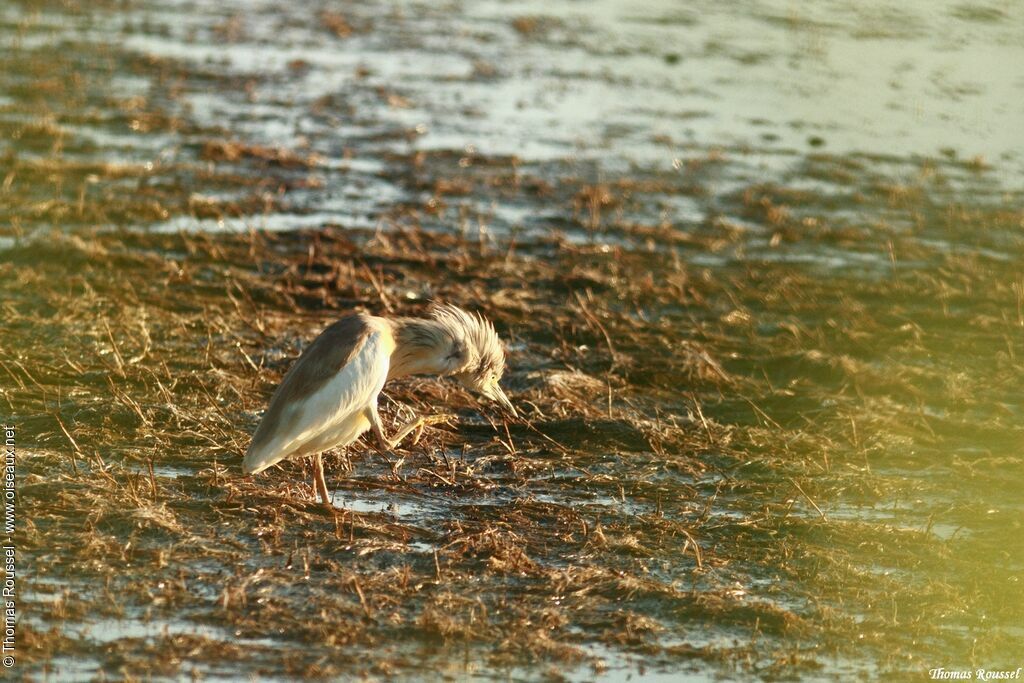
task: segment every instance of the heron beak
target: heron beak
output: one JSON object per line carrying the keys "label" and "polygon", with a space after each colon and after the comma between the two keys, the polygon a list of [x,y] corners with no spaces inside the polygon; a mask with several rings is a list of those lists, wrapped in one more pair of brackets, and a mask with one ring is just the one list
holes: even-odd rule
{"label": "heron beak", "polygon": [[487,396],[499,404],[510,413],[513,418],[518,418],[518,415],[513,405],[510,400],[498,384],[495,382]]}

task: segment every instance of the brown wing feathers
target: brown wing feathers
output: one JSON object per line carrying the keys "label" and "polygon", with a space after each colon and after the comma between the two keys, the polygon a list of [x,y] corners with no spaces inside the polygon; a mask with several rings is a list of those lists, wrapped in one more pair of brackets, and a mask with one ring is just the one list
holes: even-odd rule
{"label": "brown wing feathers", "polygon": [[343,318],[329,326],[319,335],[292,366],[275,392],[248,449],[249,454],[273,439],[280,430],[289,428],[287,417],[287,407],[296,405],[301,400],[313,394],[331,379],[362,348],[370,334],[371,330],[363,314],[354,314]]}

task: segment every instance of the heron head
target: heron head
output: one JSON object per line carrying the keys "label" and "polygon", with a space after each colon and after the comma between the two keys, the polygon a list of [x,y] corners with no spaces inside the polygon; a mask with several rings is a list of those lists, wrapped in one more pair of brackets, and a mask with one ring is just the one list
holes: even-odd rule
{"label": "heron head", "polygon": [[447,328],[452,338],[452,345],[447,359],[452,377],[466,388],[478,393],[495,402],[515,416],[516,412],[510,400],[499,385],[505,366],[505,351],[492,323],[478,314],[471,314],[453,305],[438,305],[433,310],[433,317]]}

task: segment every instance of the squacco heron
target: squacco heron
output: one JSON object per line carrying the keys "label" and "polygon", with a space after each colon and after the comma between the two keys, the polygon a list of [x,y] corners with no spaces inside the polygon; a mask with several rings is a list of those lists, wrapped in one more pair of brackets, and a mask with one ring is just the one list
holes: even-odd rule
{"label": "squacco heron", "polygon": [[314,484],[322,503],[330,505],[321,455],[326,450],[348,446],[371,427],[382,449],[392,450],[412,432],[431,420],[420,416],[406,424],[390,439],[385,437],[377,407],[378,396],[388,380],[407,375],[428,374],[453,377],[463,385],[498,403],[515,416],[514,406],[499,385],[504,370],[505,352],[491,322],[451,305],[433,306],[430,318],[387,318],[361,314],[348,315],[326,328],[299,357],[275,391],[244,458],[243,469],[246,474],[258,473],[283,460],[314,456]]}

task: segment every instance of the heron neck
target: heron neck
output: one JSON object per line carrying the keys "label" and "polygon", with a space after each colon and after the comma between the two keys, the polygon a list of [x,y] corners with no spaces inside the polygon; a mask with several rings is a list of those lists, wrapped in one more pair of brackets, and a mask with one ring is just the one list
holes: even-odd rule
{"label": "heron neck", "polygon": [[393,334],[395,342],[395,348],[391,355],[388,379],[417,374],[443,374],[449,370],[445,358],[451,345],[451,338],[446,329],[436,321],[427,319],[403,318],[393,321]]}

